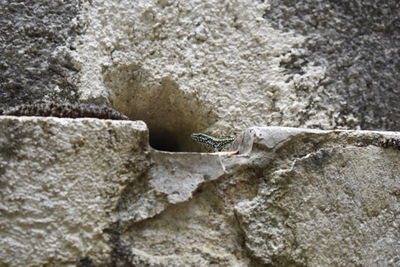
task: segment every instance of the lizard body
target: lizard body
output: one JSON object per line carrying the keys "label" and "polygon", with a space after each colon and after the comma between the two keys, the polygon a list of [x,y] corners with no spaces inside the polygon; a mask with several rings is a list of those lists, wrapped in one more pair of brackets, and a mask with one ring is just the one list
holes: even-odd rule
{"label": "lizard body", "polygon": [[234,141],[234,138],[228,137],[230,138],[218,138],[214,137],[201,133],[193,133],[191,136],[192,140],[193,140],[199,143],[203,146],[213,151],[213,152],[220,151],[228,144]]}

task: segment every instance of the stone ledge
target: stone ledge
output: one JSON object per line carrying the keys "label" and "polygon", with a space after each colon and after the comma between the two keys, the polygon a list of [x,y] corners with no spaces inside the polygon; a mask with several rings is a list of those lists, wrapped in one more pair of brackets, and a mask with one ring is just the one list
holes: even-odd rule
{"label": "stone ledge", "polygon": [[88,261],[95,265],[120,263],[127,264],[187,265],[206,266],[216,262],[222,266],[240,265],[245,266],[261,264],[310,266],[331,265],[383,265],[398,264],[399,234],[399,151],[393,147],[384,148],[379,146],[381,140],[400,137],[400,133],[363,131],[329,131],[276,127],[255,127],[245,130],[234,143],[232,149],[239,149],[241,154],[234,156],[224,156],[207,153],[176,153],[153,150],[148,146],[148,129],[142,121],[116,121],[93,119],[72,119],[1,116],[0,121],[0,221],[3,229],[0,233],[0,264],[29,266],[71,264]]}
{"label": "stone ledge", "polygon": [[89,256],[99,261],[107,260],[111,250],[108,238],[103,231],[113,223],[111,215],[117,205],[124,188],[135,180],[146,168],[146,151],[148,144],[148,134],[146,125],[139,121],[118,121],[91,119],[69,119],[34,117],[23,117],[1,116],[0,121],[0,177],[1,189],[0,224],[3,228],[0,232],[0,265],[25,266],[55,265],[73,263],[81,257]]}

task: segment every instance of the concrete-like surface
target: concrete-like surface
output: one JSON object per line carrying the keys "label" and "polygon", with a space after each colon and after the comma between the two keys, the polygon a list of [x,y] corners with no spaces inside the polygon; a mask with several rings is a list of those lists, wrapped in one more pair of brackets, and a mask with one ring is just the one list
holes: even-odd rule
{"label": "concrete-like surface", "polygon": [[203,153],[175,153],[152,150],[148,144],[148,129],[141,121],[116,121],[93,119],[73,119],[2,116],[0,120],[0,228],[0,265],[23,266],[83,264],[124,266],[128,265],[187,266],[256,266],[268,264],[279,266],[381,265],[386,266],[399,264],[400,225],[398,142],[391,141],[389,147],[382,147],[381,140],[399,140],[400,134],[392,132],[348,131],[325,131],[295,128],[271,127],[252,127],[243,132],[234,143],[232,149],[239,149],[240,154],[231,156]]}

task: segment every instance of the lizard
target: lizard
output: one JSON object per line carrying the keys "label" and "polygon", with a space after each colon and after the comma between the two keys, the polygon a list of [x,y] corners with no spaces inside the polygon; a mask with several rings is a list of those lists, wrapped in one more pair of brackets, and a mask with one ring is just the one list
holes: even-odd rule
{"label": "lizard", "polygon": [[[0,109],[0,115],[23,116],[37,116],[48,117],[71,118],[82,118],[86,117],[93,118],[119,120],[130,120],[127,116],[109,107],[86,104],[81,103],[77,104],[65,103],[57,103],[37,102],[32,104],[24,104],[4,109]],[[234,138],[217,138],[201,133],[192,133],[191,138],[214,152],[220,151],[228,144],[234,141]],[[226,152],[230,155],[239,153],[235,151],[236,152]]]}
{"label": "lizard", "polygon": [[208,149],[213,151],[214,152],[220,151],[228,144],[234,141],[234,138],[230,137],[224,138],[218,138],[207,135],[203,133],[195,133],[191,134],[191,139],[197,142]]}

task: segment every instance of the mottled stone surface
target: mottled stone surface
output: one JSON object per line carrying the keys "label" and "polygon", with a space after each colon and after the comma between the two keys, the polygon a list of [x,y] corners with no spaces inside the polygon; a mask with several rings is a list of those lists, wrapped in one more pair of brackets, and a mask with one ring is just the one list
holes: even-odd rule
{"label": "mottled stone surface", "polygon": [[110,215],[116,208],[123,190],[137,179],[147,168],[146,151],[148,134],[146,125],[142,122],[101,120],[93,119],[69,119],[1,116],[0,121],[0,246],[0,266],[60,266],[60,264],[73,264],[83,258],[89,257],[97,262],[108,261],[112,248],[106,233],[114,221]]}
{"label": "mottled stone surface", "polygon": [[240,151],[239,155],[232,156],[204,153],[172,153],[153,150],[148,145],[148,131],[144,122],[101,120],[2,116],[0,120],[0,247],[0,265],[21,266],[49,265],[136,266],[257,266],[269,264],[273,266],[395,266],[399,264],[400,222],[399,150],[397,146],[384,147],[388,140],[398,140],[400,134],[391,132],[349,131],[327,131],[293,128],[271,127],[252,127],[239,135],[232,148]]}
{"label": "mottled stone surface", "polygon": [[[285,83],[286,78],[280,65],[281,57],[287,53],[296,45],[304,41],[302,36],[273,29],[262,16],[269,4],[258,1],[241,2],[209,1],[105,1],[100,0],[94,5],[89,5],[81,20],[88,22],[87,32],[78,39],[80,43],[73,56],[81,70],[81,92],[82,99],[93,95],[100,96],[109,94],[114,108],[134,119],[144,120],[149,126],[151,140],[165,133],[177,142],[175,151],[197,151],[188,138],[192,132],[206,132],[214,135],[229,136],[239,132],[244,128],[254,125],[283,125],[292,126],[307,125],[300,121],[299,115],[306,106],[301,99],[295,97],[293,85]],[[318,112],[306,124],[330,126],[330,116],[324,112]],[[308,82],[312,83],[323,76],[323,69],[317,67],[310,70]]]}
{"label": "mottled stone surface", "polygon": [[38,0],[32,1],[26,0],[20,1],[0,0],[0,107],[31,102],[38,100],[69,101],[74,102],[78,100],[77,87],[77,81],[72,78],[77,71],[71,60],[70,51],[74,49],[72,42],[80,30],[77,17],[80,9],[80,1],[76,0]]}
{"label": "mottled stone surface", "polygon": [[382,139],[383,136],[399,139],[400,134],[364,132],[323,132],[305,131],[298,129],[259,129],[253,129],[257,133],[281,137],[273,151],[275,156],[269,168],[263,168],[262,179],[255,198],[239,203],[235,208],[236,214],[246,238],[246,246],[254,257],[258,258],[262,263],[280,266],[363,266],[395,266],[400,264],[398,253],[400,249],[400,204],[399,191],[400,187],[398,170],[400,150],[392,148],[385,149],[375,145],[367,145]]}
{"label": "mottled stone surface", "polygon": [[[138,121],[22,117],[0,116],[0,266],[60,266],[65,265],[96,266],[327,266],[400,266],[400,240],[399,133],[362,131],[334,131],[273,127],[250,127],[254,125],[303,127],[323,129],[400,129],[399,120],[399,2],[395,0],[337,1],[286,0],[246,1],[95,0],[91,1],[0,1],[0,107],[43,100],[111,105],[133,120],[144,120],[148,126]],[[238,136],[229,149],[241,151],[239,155],[231,156],[188,152],[200,150],[189,138],[192,132],[203,132],[218,136]],[[187,151],[176,154],[164,151]]]}
{"label": "mottled stone surface", "polygon": [[[326,1],[302,0],[298,1],[282,0],[270,0],[270,6],[263,16],[273,27],[285,32],[295,32],[305,37],[305,41],[286,55],[287,60],[280,63],[288,74],[288,80],[294,80],[297,84],[296,96],[301,97],[308,95],[309,108],[303,111],[301,117],[306,118],[313,114],[314,110],[325,109],[326,105],[338,112],[334,119],[334,126],[354,127],[359,126],[363,129],[383,129],[400,130],[400,109],[398,104],[400,99],[400,57],[400,2],[396,0],[383,0],[349,1],[344,0]],[[309,87],[302,84],[301,79],[308,76],[307,69],[311,66],[322,66],[324,70],[324,79],[320,80],[315,86]],[[316,102],[314,93],[318,87],[323,88],[318,95],[320,100]]]}
{"label": "mottled stone surface", "polygon": [[400,130],[398,104],[399,96],[399,31],[400,27],[399,2],[395,0],[341,1],[289,1],[285,0],[247,1],[171,1],[167,0],[113,1],[105,0],[83,1],[2,1],[0,3],[0,83],[0,107],[41,100],[93,103],[111,106],[135,120],[145,120],[149,128],[152,147],[169,151],[199,151],[199,147],[191,143],[189,136],[192,132],[201,132],[222,137],[232,136],[253,125],[285,126],[327,129],[375,129]]}
{"label": "mottled stone surface", "polygon": [[[261,1],[147,1],[117,1],[98,0],[92,5],[88,4],[80,19],[88,28],[77,40],[77,50],[72,54],[75,64],[80,68],[80,98],[110,99],[115,108],[132,118],[144,120],[149,125],[151,144],[160,149],[171,151],[199,151],[198,147],[192,145],[188,137],[193,132],[204,132],[222,137],[237,134],[244,128],[255,125],[284,126],[329,129],[398,129],[399,61],[399,4],[397,0],[385,1],[372,0],[352,3],[344,1]],[[162,135],[173,141],[171,146],[163,147],[164,140]]]}

